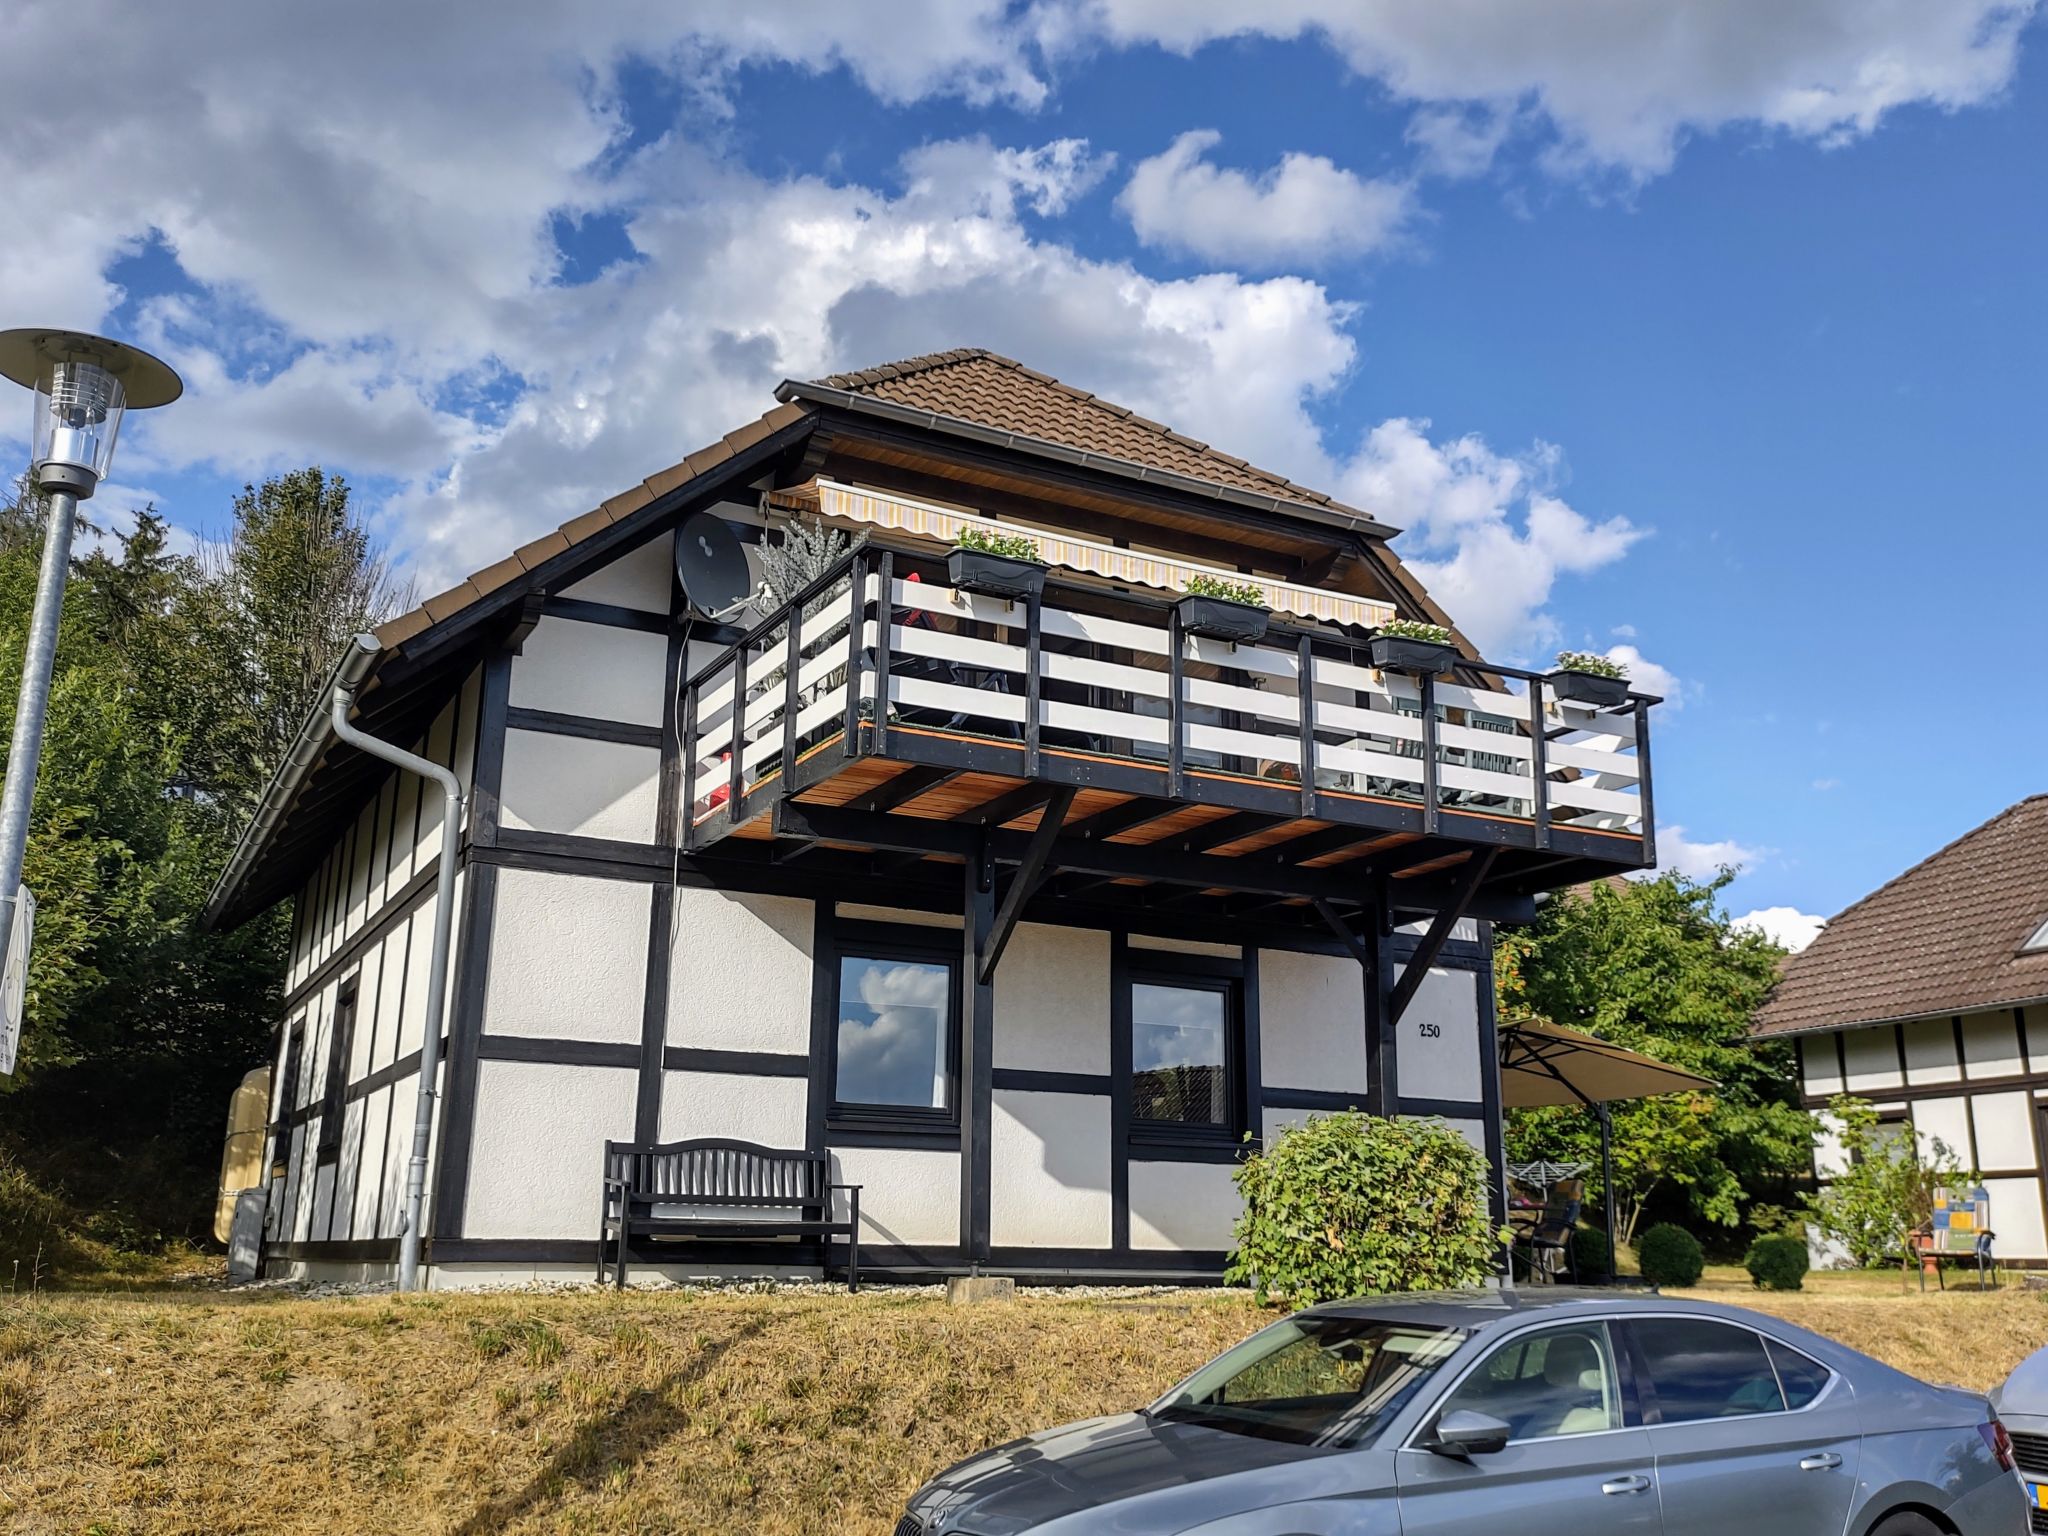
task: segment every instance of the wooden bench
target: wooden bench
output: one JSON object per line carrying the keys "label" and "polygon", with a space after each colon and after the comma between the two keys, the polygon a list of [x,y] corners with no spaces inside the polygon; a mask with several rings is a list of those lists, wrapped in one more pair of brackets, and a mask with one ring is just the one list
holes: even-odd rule
{"label": "wooden bench", "polygon": [[[860,1185],[830,1183],[828,1154],[772,1148],[737,1140],[699,1139],[665,1144],[606,1143],[597,1267],[598,1282],[604,1281],[608,1243],[615,1256],[615,1283],[623,1288],[634,1240],[714,1238],[745,1240],[787,1237],[817,1237],[829,1260],[829,1239],[843,1235],[848,1245],[846,1268],[849,1291],[858,1291]],[[845,1190],[850,1201],[847,1220],[832,1219],[831,1196]],[[674,1207],[694,1207],[687,1215],[674,1212]]]}

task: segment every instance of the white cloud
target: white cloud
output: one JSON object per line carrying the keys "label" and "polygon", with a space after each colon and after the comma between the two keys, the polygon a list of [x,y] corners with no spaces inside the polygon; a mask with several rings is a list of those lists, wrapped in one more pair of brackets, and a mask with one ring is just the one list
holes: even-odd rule
{"label": "white cloud", "polygon": [[1607,658],[1621,666],[1628,676],[1633,690],[1662,697],[1665,711],[1677,708],[1683,701],[1684,688],[1680,679],[1666,667],[1643,655],[1635,645],[1625,643],[1613,646],[1606,651]]}
{"label": "white cloud", "polygon": [[1323,157],[1291,152],[1256,180],[1239,170],[1218,168],[1204,156],[1223,140],[1215,130],[1191,130],[1180,135],[1167,150],[1139,163],[1116,202],[1143,243],[1223,263],[1264,269],[1366,254],[1396,241],[1413,212],[1411,187],[1403,183],[1362,178]]}
{"label": "white cloud", "polygon": [[1752,870],[1769,856],[1769,850],[1726,839],[1715,841],[1696,841],[1688,837],[1682,825],[1674,823],[1659,826],[1656,839],[1659,870],[1675,870],[1695,880],[1709,879],[1725,868],[1740,872]]}
{"label": "white cloud", "polygon": [[[1954,111],[2002,92],[2012,78],[2021,28],[2037,9],[2033,0],[1785,0],[1735,5],[1724,0],[1551,0],[1542,4],[1502,4],[1495,0],[1274,0],[1253,8],[1234,0],[1040,0],[1034,25],[1053,49],[1153,43],[1184,53],[1232,36],[1318,37],[1355,70],[1423,109],[1413,135],[1443,169],[1465,175],[1483,167],[1503,132],[1495,119],[1510,112],[1546,126],[1545,159],[1560,174],[1608,168],[1640,180],[1667,171],[1686,135],[1747,123],[1831,146],[1869,134],[1895,108],[1917,103]],[[1442,110],[1470,109],[1462,120]]]}
{"label": "white cloud", "polygon": [[1554,491],[1562,469],[1559,450],[1541,443],[1521,455],[1502,455],[1475,435],[1433,443],[1426,420],[1397,418],[1372,429],[1353,458],[1340,469],[1338,488],[1343,498],[1407,530],[1396,548],[1485,656],[1505,661],[1530,657],[1556,642],[1560,627],[1545,608],[1559,576],[1592,572],[1622,557],[1646,533],[1619,515],[1595,521],[1570,506]]}
{"label": "white cloud", "polygon": [[1735,929],[1759,933],[1787,950],[1796,953],[1808,947],[1826,925],[1828,919],[1788,906],[1775,906],[1754,910],[1731,920]]}
{"label": "white cloud", "polygon": [[1822,777],[1812,780],[1811,788],[1817,792],[1829,792],[1839,787],[1842,781],[1838,778],[1832,777]]}

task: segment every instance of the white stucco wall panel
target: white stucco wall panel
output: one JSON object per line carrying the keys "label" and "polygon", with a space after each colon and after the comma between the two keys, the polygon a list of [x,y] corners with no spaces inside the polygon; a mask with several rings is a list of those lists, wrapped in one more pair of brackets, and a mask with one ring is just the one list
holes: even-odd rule
{"label": "white stucco wall panel", "polygon": [[2048,1006],[2036,1005],[2025,1008],[2023,1012],[2026,1043],[2030,1059],[2048,1065]]}
{"label": "white stucco wall panel", "polygon": [[991,1239],[996,1246],[1108,1248],[1112,1239],[1109,1103],[1107,1096],[1001,1091],[995,1092],[992,1118]]}
{"label": "white stucco wall panel", "polygon": [[683,1071],[665,1072],[658,1135],[665,1141],[713,1137],[735,1138],[773,1147],[795,1149],[804,1147],[807,1133],[808,1079]]}
{"label": "white stucco wall panel", "polygon": [[577,1238],[593,1236],[598,1215],[603,1141],[632,1138],[638,1073],[628,1068],[566,1066],[487,1060],[478,1063],[477,1099],[463,1235],[478,1238]]}
{"label": "white stucco wall panel", "polygon": [[2026,1064],[2020,1053],[2019,1030],[2011,1011],[2007,1010],[1963,1016],[1962,1022],[1963,1048],[1966,1074],[1972,1080],[2022,1075]]}
{"label": "white stucco wall panel", "polygon": [[1823,1112],[1816,1116],[1819,1128],[1815,1143],[1814,1163],[1816,1175],[1826,1179],[1848,1167],[1848,1160],[1842,1148],[1840,1138],[1841,1122],[1837,1116]]}
{"label": "white stucco wall panel", "polygon": [[1107,932],[1025,923],[1017,926],[994,977],[994,1066],[1006,1068],[1104,1074],[1110,1071],[1110,940]]}
{"label": "white stucco wall panel", "polygon": [[661,634],[558,618],[543,618],[526,640],[512,667],[509,702],[516,706],[625,722],[658,725],[662,722],[668,639]]}
{"label": "white stucco wall panel", "polygon": [[1229,1164],[1134,1162],[1129,1167],[1129,1190],[1131,1246],[1140,1250],[1223,1250],[1233,1246],[1233,1228],[1242,1208]]}
{"label": "white stucco wall panel", "polygon": [[686,1047],[809,1054],[814,906],[808,900],[686,888],[676,890],[667,1042]]}
{"label": "white stucco wall panel", "polygon": [[409,944],[412,928],[410,920],[393,924],[380,944],[375,1002],[377,1027],[368,1069],[375,1071],[389,1065],[396,1059],[406,1000],[406,975],[410,963]]}
{"label": "white stucco wall panel", "polygon": [[1907,1065],[1907,1082],[1914,1087],[1959,1081],[1962,1074],[1957,1054],[1955,1032],[1952,1021],[1948,1019],[1914,1021],[1902,1026]]}
{"label": "white stucco wall panel", "polygon": [[1348,957],[1266,950],[1258,954],[1260,1066],[1264,1086],[1363,1092],[1369,1084],[1365,1057],[1364,980],[1360,965]]}
{"label": "white stucco wall panel", "polygon": [[362,1139],[355,1182],[354,1231],[358,1238],[381,1236],[384,1226],[381,1212],[392,1194],[383,1187],[388,1161],[387,1141],[389,1134],[393,1089],[385,1086],[361,1100]]}
{"label": "white stucco wall panel", "polygon": [[1899,1056],[1898,1038],[1892,1025],[1842,1032],[1847,1069],[1847,1091],[1862,1094],[1885,1089],[1897,1089],[1903,1085]]}
{"label": "white stucco wall panel", "polygon": [[[960,1155],[956,1152],[886,1148],[832,1148],[833,1181],[862,1185],[862,1241],[891,1245],[952,1247],[959,1243],[960,1187]],[[844,1216],[843,1195],[834,1212]]]}
{"label": "white stucco wall panel", "polygon": [[671,536],[665,533],[624,554],[585,578],[562,589],[560,595],[572,599],[613,605],[663,615],[670,611],[670,594],[673,581],[673,546]]}
{"label": "white stucco wall panel", "polygon": [[484,1015],[485,1033],[637,1044],[642,1033],[652,888],[642,883],[592,878],[538,870],[504,869],[499,872]]}
{"label": "white stucco wall panel", "polygon": [[1799,1046],[1804,1092],[1815,1095],[1834,1095],[1843,1091],[1843,1081],[1839,1057],[1833,1033],[1823,1033],[1803,1037]]}
{"label": "white stucco wall panel", "polygon": [[2001,1260],[2037,1259],[2048,1258],[2048,1233],[2044,1233],[2041,1184],[2038,1178],[1986,1179],[1985,1186],[1991,1202],[1990,1214],[1996,1256]]}
{"label": "white stucco wall panel", "polygon": [[1946,1146],[1955,1161],[1967,1167],[1972,1159],[1967,1103],[1965,1098],[1959,1096],[1926,1099],[1914,1102],[1911,1112],[1914,1128],[1925,1146],[1937,1139]]}
{"label": "white stucco wall panel", "polygon": [[1472,971],[1433,968],[1422,981],[1400,1021],[1396,1061],[1400,1094],[1404,1097],[1478,1103],[1483,1097],[1479,1027],[1479,986],[1487,979]]}
{"label": "white stucco wall panel", "polygon": [[2014,1170],[2037,1168],[2032,1121],[2032,1095],[2024,1089],[2011,1092],[1972,1095],[1972,1117],[1976,1140],[1976,1165],[1984,1169]]}
{"label": "white stucco wall panel", "polygon": [[506,827],[642,843],[655,841],[661,752],[651,747],[513,729],[507,731],[501,800],[502,822]]}

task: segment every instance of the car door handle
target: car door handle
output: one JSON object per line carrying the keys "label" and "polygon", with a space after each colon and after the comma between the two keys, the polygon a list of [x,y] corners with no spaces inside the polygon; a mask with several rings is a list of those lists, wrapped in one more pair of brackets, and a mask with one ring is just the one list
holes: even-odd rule
{"label": "car door handle", "polygon": [[1833,1470],[1842,1466],[1843,1458],[1838,1454],[1827,1451],[1806,1456],[1798,1464],[1801,1471],[1814,1471]]}
{"label": "car door handle", "polygon": [[1602,1484],[1601,1490],[1604,1495],[1613,1495],[1634,1494],[1646,1491],[1651,1487],[1651,1479],[1646,1476],[1633,1474],[1611,1479]]}

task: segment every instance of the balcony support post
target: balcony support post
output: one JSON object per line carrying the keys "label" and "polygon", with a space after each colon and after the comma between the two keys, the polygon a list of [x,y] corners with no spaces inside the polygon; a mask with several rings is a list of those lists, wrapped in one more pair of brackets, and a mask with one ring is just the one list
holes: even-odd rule
{"label": "balcony support post", "polygon": [[846,665],[846,695],[841,750],[842,760],[849,761],[858,754],[859,715],[861,684],[861,662],[865,604],[865,557],[856,551],[850,563],[850,605]]}
{"label": "balcony support post", "polygon": [[1654,867],[1657,858],[1655,833],[1651,754],[1649,735],[1649,701],[1639,698],[1634,703],[1634,720],[1638,774],[1640,831],[1643,866]]}
{"label": "balcony support post", "polygon": [[789,612],[785,650],[783,733],[779,794],[785,795],[792,793],[798,756],[798,739],[797,717],[800,704],[798,678],[801,656],[801,607],[792,607]]}
{"label": "balcony support post", "polygon": [[890,706],[890,675],[892,650],[894,561],[893,552],[886,550],[881,555],[878,570],[879,591],[877,599],[876,692],[873,713],[873,733],[874,751],[878,754],[886,752]]}
{"label": "balcony support post", "polygon": [[[699,689],[698,685],[687,685],[683,691],[683,700],[681,772],[681,845],[684,852],[693,852],[697,844],[695,802],[696,766],[698,755],[698,713]],[[685,666],[687,666],[687,635],[683,641]]]}
{"label": "balcony support post", "polygon": [[1424,830],[1426,835],[1435,835],[1440,829],[1441,797],[1439,785],[1439,734],[1435,696],[1436,681],[1434,675],[1423,675],[1417,679],[1422,715],[1422,753]]}
{"label": "balcony support post", "polygon": [[746,742],[748,643],[743,641],[735,651],[734,689],[731,750],[729,760],[728,794],[726,808],[729,823],[736,828],[741,824],[740,805],[743,781],[743,761]]}
{"label": "balcony support post", "polygon": [[1498,856],[1498,849],[1488,849],[1474,855],[1464,876],[1458,883],[1452,901],[1438,910],[1424,936],[1419,942],[1386,1002],[1388,1028],[1396,1026],[1459,920],[1464,916]]}
{"label": "balcony support post", "polygon": [[1184,774],[1184,691],[1185,644],[1178,605],[1168,610],[1168,745],[1167,750],[1168,798],[1177,802],[1183,798]]}
{"label": "balcony support post", "polygon": [[[1049,872],[1048,859],[1077,791],[1071,787],[1061,787],[1044,807],[1020,862],[1009,883],[980,958],[976,981],[988,985],[1026,904]],[[988,846],[985,835],[981,846]]]}
{"label": "balcony support post", "polygon": [[1299,639],[1297,652],[1298,660],[1297,686],[1299,718],[1298,727],[1299,745],[1300,806],[1303,817],[1313,817],[1316,806],[1313,664],[1310,638],[1305,632]]}
{"label": "balcony support post", "polygon": [[1027,779],[1036,779],[1039,769],[1041,714],[1041,594],[1033,592],[1025,600],[1026,631],[1024,748],[1025,752],[1024,772]]}
{"label": "balcony support post", "polygon": [[992,1180],[992,1053],[994,1040],[993,959],[984,967],[995,925],[994,862],[989,834],[983,831],[976,838],[964,865],[964,998],[960,1069],[961,1207],[960,1238],[968,1262],[978,1264],[989,1259],[991,1240],[990,1200]]}
{"label": "balcony support post", "polygon": [[1544,685],[1541,678],[1529,679],[1529,719],[1532,785],[1531,813],[1537,848],[1546,850],[1551,846],[1546,753],[1548,735],[1543,695]]}

